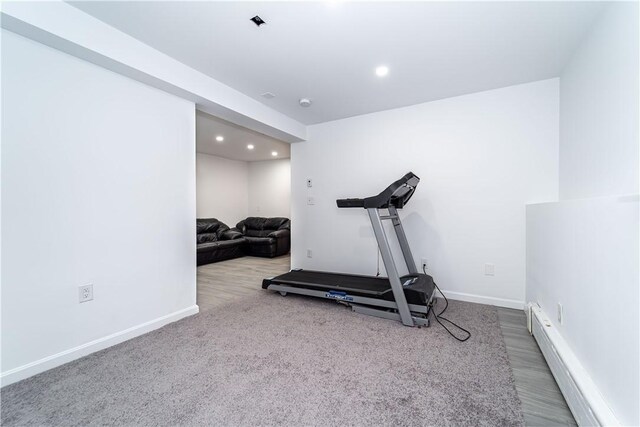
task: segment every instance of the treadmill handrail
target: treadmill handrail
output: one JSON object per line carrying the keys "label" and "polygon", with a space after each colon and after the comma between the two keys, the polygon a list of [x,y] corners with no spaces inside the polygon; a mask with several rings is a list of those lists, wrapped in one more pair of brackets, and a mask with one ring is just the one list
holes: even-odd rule
{"label": "treadmill handrail", "polygon": [[357,198],[337,199],[336,201],[338,208],[361,208],[370,209],[368,208],[384,209],[393,206],[399,209],[403,208],[412,196],[420,180],[421,179],[411,172],[409,172],[401,178],[393,183],[380,193],[378,195],[369,197],[363,199]]}

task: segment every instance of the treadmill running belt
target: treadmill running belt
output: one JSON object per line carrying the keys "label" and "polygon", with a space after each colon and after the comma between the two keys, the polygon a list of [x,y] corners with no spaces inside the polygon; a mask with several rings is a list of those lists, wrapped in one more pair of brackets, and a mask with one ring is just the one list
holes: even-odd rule
{"label": "treadmill running belt", "polygon": [[332,289],[356,292],[360,294],[375,295],[381,295],[391,290],[391,286],[387,278],[340,274],[305,270],[294,270],[274,278],[273,281],[284,285],[288,284],[315,289],[319,288],[324,289]]}

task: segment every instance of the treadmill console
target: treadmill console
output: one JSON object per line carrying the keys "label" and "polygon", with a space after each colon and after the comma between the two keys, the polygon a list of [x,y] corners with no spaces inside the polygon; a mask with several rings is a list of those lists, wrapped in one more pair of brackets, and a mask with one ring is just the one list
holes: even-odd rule
{"label": "treadmill console", "polygon": [[420,180],[414,173],[410,172],[390,185],[378,195],[369,197],[363,199],[357,198],[337,199],[337,204],[338,208],[363,208],[367,209],[371,208],[380,209],[384,209],[393,206],[397,208],[402,208],[412,196],[415,191],[416,187]]}

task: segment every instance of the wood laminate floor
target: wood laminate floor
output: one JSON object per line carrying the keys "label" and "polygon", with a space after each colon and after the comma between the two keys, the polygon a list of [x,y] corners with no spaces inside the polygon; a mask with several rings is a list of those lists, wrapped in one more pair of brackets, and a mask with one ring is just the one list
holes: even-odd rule
{"label": "wood laminate floor", "polygon": [[197,302],[201,312],[223,305],[230,301],[261,291],[262,279],[279,275],[290,270],[290,255],[275,258],[245,257],[204,265],[197,268]]}
{"label": "wood laminate floor", "polygon": [[[575,421],[534,339],[527,331],[524,311],[498,308],[499,319],[515,381],[517,393],[521,400],[526,426],[557,426],[561,425],[576,426]],[[261,291],[262,279],[287,272],[291,268],[289,255],[271,259],[254,257],[245,257],[197,267],[197,303],[203,312],[256,292]]]}
{"label": "wood laminate floor", "polygon": [[526,325],[526,317],[524,311],[502,308],[498,308],[498,312],[500,323],[515,381],[518,395],[521,400],[526,426],[573,426],[577,425],[564,399],[534,338],[528,332]]}

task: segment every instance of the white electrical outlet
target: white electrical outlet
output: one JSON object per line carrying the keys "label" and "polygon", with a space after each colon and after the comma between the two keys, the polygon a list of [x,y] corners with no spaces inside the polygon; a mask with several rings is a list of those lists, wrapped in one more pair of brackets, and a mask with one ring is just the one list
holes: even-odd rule
{"label": "white electrical outlet", "polygon": [[94,285],[90,284],[88,285],[80,286],[79,289],[79,302],[81,303],[93,300],[93,286]]}
{"label": "white electrical outlet", "polygon": [[560,325],[564,324],[563,323],[563,307],[561,303],[557,303],[557,318]]}
{"label": "white electrical outlet", "polygon": [[494,264],[487,263],[486,262],[484,271],[485,270],[484,274],[488,276],[494,276],[495,274],[495,268]]}
{"label": "white electrical outlet", "polygon": [[312,258],[312,251],[311,249],[307,249],[307,256],[308,258]]}
{"label": "white electrical outlet", "polygon": [[308,197],[307,200],[307,204],[310,205],[315,205],[315,198],[313,197]]}
{"label": "white electrical outlet", "polygon": [[422,258],[421,261],[421,270],[427,270],[428,268],[428,263],[426,258]]}
{"label": "white electrical outlet", "polygon": [[313,179],[309,178],[307,180],[307,187],[310,188],[312,187],[312,180]]}

